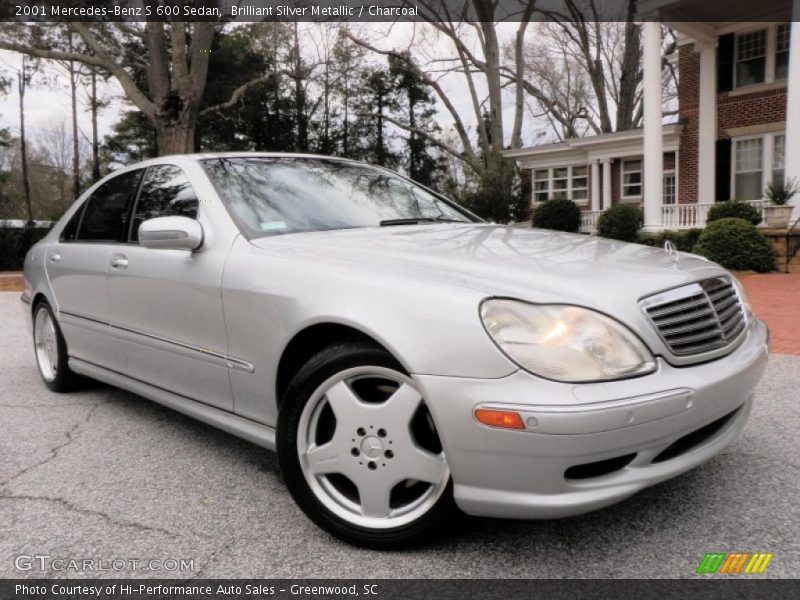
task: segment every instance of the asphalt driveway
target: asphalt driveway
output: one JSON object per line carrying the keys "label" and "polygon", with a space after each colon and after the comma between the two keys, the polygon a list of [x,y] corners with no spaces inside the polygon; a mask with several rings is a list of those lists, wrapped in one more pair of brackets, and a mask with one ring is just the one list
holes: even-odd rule
{"label": "asphalt driveway", "polygon": [[321,532],[296,508],[282,484],[273,454],[134,395],[99,384],[80,392],[62,395],[50,393],[39,380],[17,293],[0,293],[0,577],[76,576],[76,572],[28,570],[16,557],[42,554],[53,559],[98,560],[194,560],[192,571],[107,570],[103,576],[316,577],[691,577],[706,551],[774,552],[766,576],[795,578],[800,570],[800,435],[799,392],[800,356],[774,355],[757,395],[757,404],[742,438],[723,454],[694,471],[640,493],[622,504],[588,515],[559,521],[531,522],[468,519],[427,547],[401,552],[375,552],[353,549]]}

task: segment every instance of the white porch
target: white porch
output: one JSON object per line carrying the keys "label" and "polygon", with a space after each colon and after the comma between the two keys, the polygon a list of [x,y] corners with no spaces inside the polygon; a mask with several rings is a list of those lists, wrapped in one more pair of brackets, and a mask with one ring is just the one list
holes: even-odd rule
{"label": "white porch", "polygon": [[[664,204],[660,206],[660,230],[674,230],[699,229],[705,227],[708,211],[716,204],[713,202],[704,203]],[[580,231],[584,233],[595,233],[597,229],[597,221],[603,210],[590,210],[582,212],[581,226]],[[747,202],[759,210],[762,220],[760,227],[766,227],[767,221],[764,208],[770,205],[769,200],[755,200]]]}
{"label": "white porch", "polygon": [[[708,210],[716,198],[715,177],[717,126],[717,72],[716,47],[720,34],[733,32],[745,25],[748,20],[762,22],[791,22],[786,82],[787,94],[784,163],[784,179],[800,181],[800,0],[773,0],[767,4],[734,3],[724,0],[690,3],[683,0],[639,0],[639,17],[646,20],[643,25],[644,179],[643,211],[645,231],[702,227]],[[662,157],[662,86],[661,81],[662,23],[694,41],[699,54],[700,72],[699,107],[697,204],[664,205],[660,184],[663,172]],[[792,220],[800,218],[800,197],[795,196],[790,203],[794,206]],[[754,203],[762,212],[767,201],[757,199]],[[587,232],[596,216],[587,215],[586,220]]]}

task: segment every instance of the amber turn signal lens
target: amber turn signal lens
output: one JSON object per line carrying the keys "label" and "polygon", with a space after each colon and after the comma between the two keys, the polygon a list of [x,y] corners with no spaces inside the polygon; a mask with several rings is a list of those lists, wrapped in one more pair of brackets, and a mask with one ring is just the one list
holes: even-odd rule
{"label": "amber turn signal lens", "polygon": [[509,411],[492,410],[486,409],[477,409],[474,414],[478,421],[488,426],[509,429],[524,430],[525,426],[521,417],[518,413]]}

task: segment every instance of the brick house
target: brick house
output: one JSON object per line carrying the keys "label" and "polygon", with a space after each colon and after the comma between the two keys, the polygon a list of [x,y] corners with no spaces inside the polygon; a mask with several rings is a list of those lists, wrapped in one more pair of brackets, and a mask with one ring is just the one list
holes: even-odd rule
{"label": "brick house", "polygon": [[[570,198],[583,210],[582,231],[593,231],[598,215],[617,203],[634,203],[643,208],[646,231],[703,227],[708,208],[718,201],[734,198],[749,201],[762,211],[770,205],[762,196],[767,182],[800,177],[800,0],[774,0],[754,15],[754,3],[711,1],[691,4],[681,0],[641,0],[638,7],[643,17],[643,80],[644,128],[507,151],[506,155],[515,159],[521,170],[524,194],[531,199],[530,208],[551,198]],[[678,33],[678,118],[675,124],[663,125],[661,87],[661,21]],[[714,15],[712,4],[726,7],[729,22],[702,22],[700,11]],[[793,219],[800,217],[800,198],[795,197]]]}

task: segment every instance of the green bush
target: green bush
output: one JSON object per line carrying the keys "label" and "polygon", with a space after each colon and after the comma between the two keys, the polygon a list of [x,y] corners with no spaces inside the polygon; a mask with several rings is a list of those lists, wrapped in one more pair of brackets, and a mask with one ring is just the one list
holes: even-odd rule
{"label": "green bush", "polygon": [[702,229],[688,229],[690,230],[672,231],[667,231],[655,233],[640,233],[638,239],[638,243],[649,246],[663,248],[665,241],[671,241],[679,251],[692,252],[692,251],[702,232]]}
{"label": "green bush", "polygon": [[597,224],[597,231],[599,236],[612,239],[630,242],[637,241],[639,231],[642,224],[642,211],[638,207],[628,204],[619,204],[608,209],[599,216]]}
{"label": "green bush", "polygon": [[715,204],[709,211],[707,217],[707,223],[726,218],[738,218],[746,220],[754,225],[758,225],[762,221],[760,211],[748,203],[741,201],[732,200]]}
{"label": "green bush", "polygon": [[29,227],[16,228],[0,227],[0,271],[7,270],[21,270],[25,255],[30,247],[46,235],[49,231],[49,227],[39,227],[35,228]]}
{"label": "green bush", "polygon": [[702,255],[728,269],[735,270],[754,270],[760,272],[768,272],[773,270],[775,266],[774,252],[770,243],[756,228],[752,223],[744,219],[736,218],[723,218],[708,224],[701,234],[692,252]]}
{"label": "green bush", "polygon": [[561,231],[577,233],[579,231],[581,222],[581,210],[573,201],[564,199],[549,200],[537,206],[533,213],[532,227]]}

